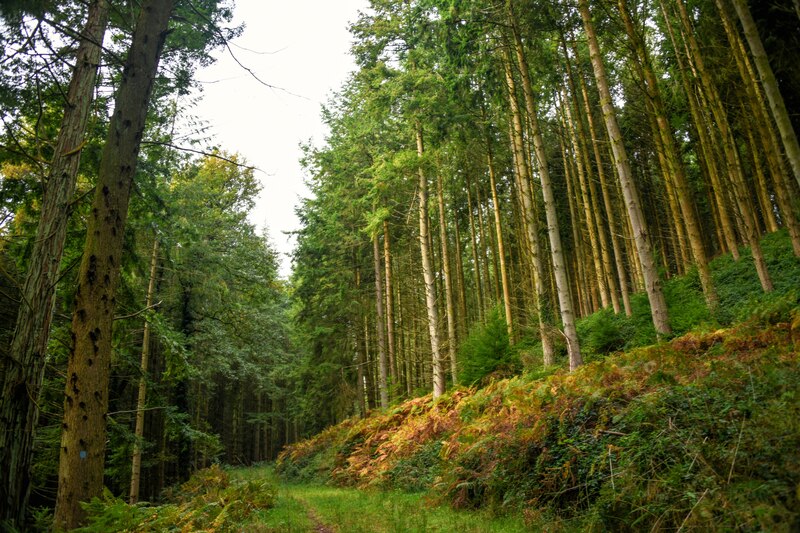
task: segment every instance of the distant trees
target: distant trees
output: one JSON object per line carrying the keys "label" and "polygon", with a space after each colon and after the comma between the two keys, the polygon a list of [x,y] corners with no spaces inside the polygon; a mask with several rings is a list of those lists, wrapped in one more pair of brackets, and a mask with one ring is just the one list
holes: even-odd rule
{"label": "distant trees", "polygon": [[[467,329],[486,321],[492,307],[501,306],[511,343],[534,337],[544,364],[553,364],[567,351],[572,369],[582,362],[573,320],[603,308],[631,314],[631,291],[646,291],[656,335],[669,336],[672,328],[662,286],[664,277],[695,271],[710,310],[719,301],[708,264],[713,256],[748,246],[765,292],[771,289],[770,276],[759,246],[759,235],[785,227],[796,242],[797,190],[789,176],[791,151],[766,107],[767,78],[754,69],[755,54],[743,47],[745,33],[732,23],[731,13],[746,2],[667,0],[655,2],[581,0],[576,4],[519,0],[498,2],[417,0],[400,5],[376,0],[352,27],[359,70],[332,101],[325,116],[333,132],[325,145],[310,149],[307,164],[314,198],[300,208],[303,224],[294,263],[300,309],[298,325],[314,334],[316,367],[346,392],[339,413],[321,420],[333,423],[353,406],[374,407],[379,377],[381,328],[362,328],[374,320],[374,305],[347,305],[381,297],[385,308],[379,320],[396,334],[392,346],[397,373],[390,385],[392,397],[428,390],[442,394],[442,347],[457,357]],[[361,231],[377,198],[385,210],[383,235]],[[317,309],[322,298],[332,310],[340,300],[347,317],[330,330],[319,327],[334,316]],[[366,268],[381,237],[392,255],[385,254],[385,280],[379,267]],[[784,83],[794,80],[797,68],[779,60]],[[352,339],[348,357],[331,340]],[[795,41],[793,31],[780,29],[773,39]],[[446,373],[454,384],[460,369],[458,359]],[[386,298],[368,290],[373,284],[386,287]],[[436,180],[436,202],[427,200],[432,180]],[[430,231],[430,220],[438,220],[439,231]],[[319,262],[331,264],[331,270],[319,271]],[[340,268],[356,272],[342,277]]]}

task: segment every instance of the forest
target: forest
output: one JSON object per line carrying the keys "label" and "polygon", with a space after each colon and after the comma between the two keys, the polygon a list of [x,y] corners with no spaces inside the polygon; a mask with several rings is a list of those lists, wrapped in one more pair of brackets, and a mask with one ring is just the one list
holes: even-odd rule
{"label": "forest", "polygon": [[233,0],[3,0],[0,4],[0,422],[0,531],[683,531],[796,531],[800,526],[800,147],[800,1],[790,0],[372,0],[350,25],[355,69],[320,111],[328,132],[324,142],[304,144],[302,164],[310,194],[295,207],[300,223],[288,278],[268,232],[247,218],[263,188],[258,169],[194,116],[198,69],[208,65],[246,29],[234,23]]}

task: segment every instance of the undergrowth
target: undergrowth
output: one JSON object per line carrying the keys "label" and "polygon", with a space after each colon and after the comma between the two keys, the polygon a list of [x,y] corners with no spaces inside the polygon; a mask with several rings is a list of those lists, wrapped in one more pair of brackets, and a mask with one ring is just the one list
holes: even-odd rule
{"label": "undergrowth", "polygon": [[131,505],[106,490],[102,498],[95,498],[83,506],[88,515],[88,526],[76,530],[85,533],[100,533],[120,531],[141,532],[186,531],[212,531],[216,532],[241,531],[253,517],[255,512],[273,507],[275,500],[276,489],[270,481],[261,479],[232,481],[228,473],[217,465],[197,472],[188,481],[165,497],[171,503],[154,507],[146,503]]}
{"label": "undergrowth", "polygon": [[631,350],[589,363],[571,374],[563,370],[540,380],[526,375],[494,382],[481,389],[457,389],[435,401],[429,396],[412,400],[363,420],[350,420],[314,438],[289,447],[280,458],[277,471],[287,479],[324,481],[340,485],[426,491],[456,508],[484,508],[496,513],[521,513],[531,528],[595,531],[686,530],[797,531],[800,527],[800,363],[796,349],[800,344],[800,315],[780,298],[752,320],[731,329],[691,333],[665,344]]}

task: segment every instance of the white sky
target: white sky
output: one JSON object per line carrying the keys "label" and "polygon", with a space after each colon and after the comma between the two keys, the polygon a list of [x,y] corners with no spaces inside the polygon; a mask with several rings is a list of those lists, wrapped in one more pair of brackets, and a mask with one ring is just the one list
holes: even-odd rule
{"label": "white sky", "polygon": [[349,23],[357,20],[358,10],[367,10],[368,0],[236,0],[234,23],[245,22],[244,34],[233,43],[258,53],[231,46],[237,58],[263,81],[288,92],[262,86],[235,63],[228,53],[217,52],[218,62],[196,74],[196,78],[204,83],[203,99],[192,112],[208,122],[213,143],[230,152],[239,152],[249,163],[264,171],[255,173],[264,188],[250,220],[259,228],[267,225],[273,244],[282,257],[281,274],[286,277],[290,270],[290,252],[295,242],[282,232],[297,230],[300,225],[293,211],[299,198],[308,196],[299,162],[301,155],[299,145],[311,139],[319,146],[327,133],[320,117],[320,106],[340,87],[354,67],[349,51],[352,39],[347,29]]}

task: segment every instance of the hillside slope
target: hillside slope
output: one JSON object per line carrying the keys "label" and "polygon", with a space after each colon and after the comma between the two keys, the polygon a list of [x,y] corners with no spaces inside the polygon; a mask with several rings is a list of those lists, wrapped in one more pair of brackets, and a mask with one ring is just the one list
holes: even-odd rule
{"label": "hillside slope", "polygon": [[458,389],[434,402],[430,396],[415,399],[362,420],[352,419],[285,450],[278,463],[279,473],[287,479],[323,481],[343,485],[427,491],[458,508],[490,507],[498,511],[522,512],[531,526],[560,526],[566,529],[632,531],[698,528],[703,530],[800,531],[800,314],[795,310],[751,321],[732,329],[689,334],[668,343],[616,354],[569,373],[562,371],[541,379],[525,376],[494,382],[482,389]]}

